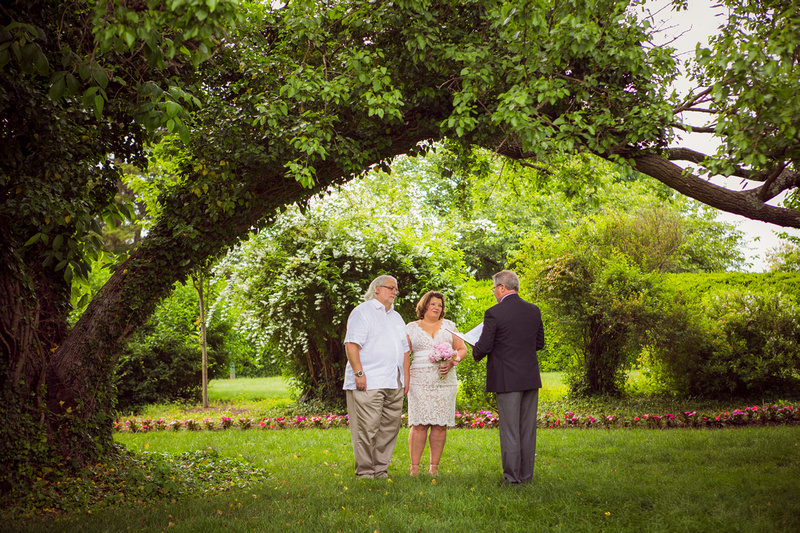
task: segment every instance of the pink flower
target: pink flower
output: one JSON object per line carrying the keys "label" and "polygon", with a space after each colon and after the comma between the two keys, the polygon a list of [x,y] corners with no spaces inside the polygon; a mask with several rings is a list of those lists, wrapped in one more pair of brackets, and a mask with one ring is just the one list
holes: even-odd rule
{"label": "pink flower", "polygon": [[430,361],[433,363],[438,363],[450,360],[453,357],[458,353],[454,350],[453,350],[452,346],[445,342],[440,342],[434,346],[434,350],[429,356]]}

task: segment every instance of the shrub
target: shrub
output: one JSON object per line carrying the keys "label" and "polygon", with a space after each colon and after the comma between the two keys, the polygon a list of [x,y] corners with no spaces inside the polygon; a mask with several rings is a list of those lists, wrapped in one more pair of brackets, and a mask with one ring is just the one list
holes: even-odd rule
{"label": "shrub", "polygon": [[[200,399],[202,383],[202,356],[199,341],[197,320],[199,312],[196,293],[191,284],[177,284],[174,288],[172,295],[160,304],[147,323],[128,339],[118,361],[115,373],[117,392],[117,409],[124,412],[131,411],[147,404],[180,400],[196,401]],[[207,329],[208,359],[208,379],[227,375],[229,356],[227,341],[234,333],[228,323],[211,319]]]}
{"label": "shrub", "polygon": [[800,379],[800,327],[797,304],[793,299],[777,294],[719,292],[694,303],[681,296],[675,298],[669,318],[659,330],[650,332],[653,343],[648,362],[656,377],[678,394],[712,397],[734,396],[755,397],[768,392],[779,393],[797,387]]}
{"label": "shrub", "polygon": [[[468,346],[468,354],[456,369],[459,385],[457,400],[458,408],[464,410],[478,410],[490,406],[496,406],[494,394],[486,392],[485,386],[486,376],[486,362],[476,363],[471,355],[471,350]],[[496,302],[491,292],[492,280],[477,281],[471,280],[461,286],[463,311],[462,318],[456,324],[459,331],[467,332],[479,324],[483,319],[484,311]]]}
{"label": "shrub", "polygon": [[[143,329],[132,336],[120,357],[115,373],[117,392],[117,409],[124,412],[132,411],[143,405],[180,400],[199,400],[202,383],[202,357],[197,339],[193,337],[180,337],[169,331],[156,329],[151,326]],[[208,353],[209,365],[209,379],[224,375],[227,369],[225,356],[211,342]]]}
{"label": "shrub", "polygon": [[565,368],[571,391],[579,395],[602,394],[618,395],[622,392],[625,381],[625,370],[633,358],[642,331],[657,320],[659,284],[656,275],[644,273],[622,254],[598,255],[589,247],[575,253],[569,253],[532,266],[527,271],[535,282],[535,287],[545,300],[549,308],[555,310],[554,325],[561,330],[576,352]]}

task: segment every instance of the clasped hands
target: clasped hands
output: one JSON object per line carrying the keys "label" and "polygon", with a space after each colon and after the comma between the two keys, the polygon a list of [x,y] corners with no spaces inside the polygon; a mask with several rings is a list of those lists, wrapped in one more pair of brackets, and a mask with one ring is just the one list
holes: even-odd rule
{"label": "clasped hands", "polygon": [[447,364],[443,364],[439,365],[439,370],[438,368],[439,373],[441,376],[445,376],[450,370],[456,366],[456,362],[452,359],[448,359],[450,360],[446,361]]}

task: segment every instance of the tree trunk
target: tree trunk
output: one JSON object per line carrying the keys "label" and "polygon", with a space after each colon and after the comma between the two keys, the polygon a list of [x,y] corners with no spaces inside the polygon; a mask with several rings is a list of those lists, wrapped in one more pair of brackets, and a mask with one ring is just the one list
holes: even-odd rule
{"label": "tree trunk", "polygon": [[199,307],[200,339],[202,358],[202,404],[203,408],[209,408],[208,395],[208,357],[207,344],[206,309],[204,297],[204,285],[206,277],[202,269],[198,268],[191,275],[194,286],[198,293]]}
{"label": "tree trunk", "polygon": [[15,481],[15,475],[32,475],[34,465],[54,461],[46,442],[51,433],[48,425],[46,405],[47,366],[50,356],[63,341],[67,334],[66,318],[69,307],[69,287],[63,279],[63,272],[54,273],[51,268],[43,268],[39,262],[20,263],[10,245],[0,252],[0,313],[0,389],[0,418],[3,422],[0,426],[0,490],[7,490]]}

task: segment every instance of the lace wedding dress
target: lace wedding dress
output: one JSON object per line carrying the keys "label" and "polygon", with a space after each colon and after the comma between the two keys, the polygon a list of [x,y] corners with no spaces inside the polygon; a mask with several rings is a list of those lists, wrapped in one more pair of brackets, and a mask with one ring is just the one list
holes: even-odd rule
{"label": "lace wedding dress", "polygon": [[433,338],[415,322],[409,323],[406,328],[408,336],[411,342],[412,356],[408,397],[408,425],[430,425],[455,426],[455,404],[458,385],[455,369],[451,369],[443,380],[439,378],[439,363],[432,363],[429,358],[435,345],[441,342],[445,342],[452,346],[453,336],[445,328],[455,329],[454,322],[445,319]]}

